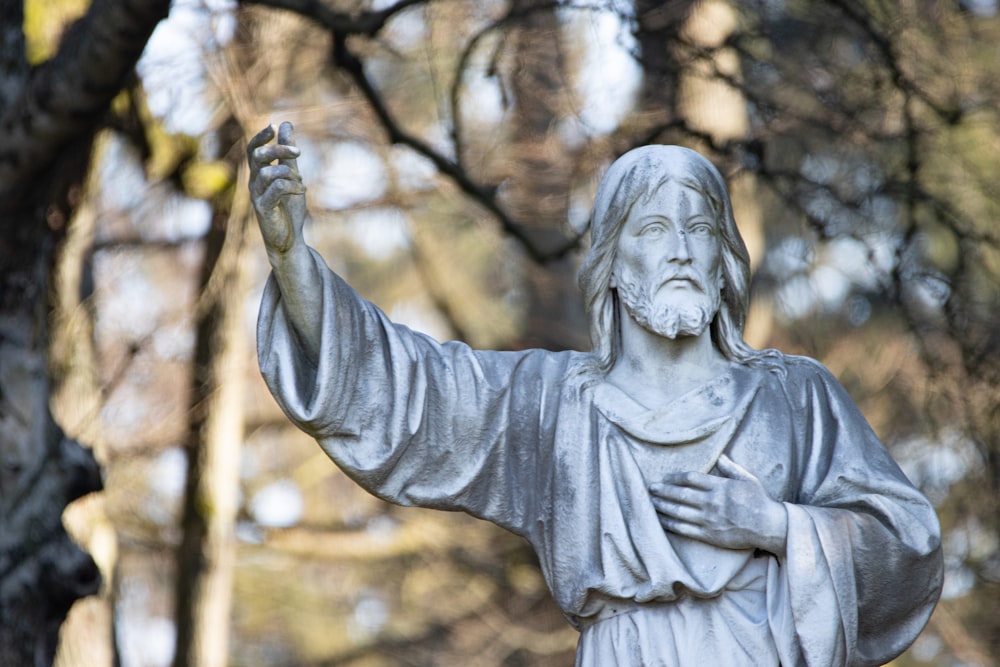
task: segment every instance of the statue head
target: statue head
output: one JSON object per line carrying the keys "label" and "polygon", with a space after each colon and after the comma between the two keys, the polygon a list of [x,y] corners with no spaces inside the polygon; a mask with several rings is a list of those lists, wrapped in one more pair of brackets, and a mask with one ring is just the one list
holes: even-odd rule
{"label": "statue head", "polygon": [[619,242],[624,225],[637,201],[648,202],[669,182],[698,193],[705,199],[714,215],[721,253],[721,278],[714,288],[719,290],[718,306],[709,326],[713,342],[725,357],[734,361],[747,361],[758,355],[742,339],[748,305],[750,272],[749,257],[733,216],[732,207],[724,179],[709,161],[694,151],[678,146],[653,145],[631,150],[612,164],[599,186],[590,221],[591,247],[580,269],[579,281],[590,320],[590,331],[594,355],[600,371],[608,371],[617,359],[622,305],[612,279]]}

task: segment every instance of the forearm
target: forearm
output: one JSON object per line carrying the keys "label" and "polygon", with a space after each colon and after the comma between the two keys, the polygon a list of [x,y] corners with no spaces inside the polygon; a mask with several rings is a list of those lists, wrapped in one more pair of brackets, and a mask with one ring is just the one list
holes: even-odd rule
{"label": "forearm", "polygon": [[281,297],[281,302],[299,347],[313,365],[318,361],[321,337],[321,323],[319,319],[322,308],[321,276],[302,235],[306,217],[305,188],[298,170],[296,159],[300,153],[293,140],[291,123],[284,122],[277,131],[270,125],[248,142],[247,150],[250,179],[249,189],[267,253]]}
{"label": "forearm", "polygon": [[278,288],[281,294],[282,305],[302,350],[312,364],[318,363],[320,349],[321,333],[322,292],[320,288],[322,277],[307,245],[300,238],[284,252],[269,249],[268,256]]}

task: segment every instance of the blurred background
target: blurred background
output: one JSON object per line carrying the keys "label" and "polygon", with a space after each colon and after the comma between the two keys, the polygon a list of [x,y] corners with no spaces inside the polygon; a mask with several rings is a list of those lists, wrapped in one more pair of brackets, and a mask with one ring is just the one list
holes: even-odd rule
{"label": "blurred background", "polygon": [[[255,316],[268,267],[246,198],[245,141],[268,123],[294,122],[311,214],[307,235],[335,270],[394,319],[442,340],[460,338],[479,348],[588,348],[575,279],[592,197],[602,171],[623,151],[647,143],[677,143],[701,150],[726,174],[755,269],[748,341],[819,359],[837,375],[906,472],[936,505],[943,525],[947,573],[942,601],[924,634],[895,665],[993,665],[1000,646],[1000,17],[992,0],[706,0],[700,1],[384,0],[176,0],[105,119],[57,261],[50,352],[53,415],[67,433],[95,450],[106,487],[69,505],[64,523],[102,569],[102,592],[76,603],[61,631],[58,666],[270,665],[335,666],[460,665],[571,665],[576,637],[550,599],[527,544],[470,517],[393,507],[364,494],[287,422],[263,386],[255,363]],[[35,0],[26,4],[25,30],[31,62],[42,63],[58,49],[66,27],[89,8],[87,0]]]}

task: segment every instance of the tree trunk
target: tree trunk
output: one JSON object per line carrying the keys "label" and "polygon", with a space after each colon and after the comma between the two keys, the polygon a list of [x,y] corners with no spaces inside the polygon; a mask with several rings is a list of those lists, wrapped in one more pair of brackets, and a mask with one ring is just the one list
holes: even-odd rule
{"label": "tree trunk", "polygon": [[640,128],[655,127],[669,122],[678,117],[678,96],[679,82],[682,65],[678,56],[678,36],[690,13],[695,0],[682,0],[666,3],[661,0],[635,0],[635,8],[638,30],[636,34],[643,74],[637,107],[640,115],[639,124]]}
{"label": "tree trunk", "polygon": [[50,273],[56,246],[75,205],[98,122],[134,65],[155,25],[168,13],[169,1],[96,0],[86,16],[69,29],[55,58],[29,72],[24,55],[23,8],[17,0],[2,0],[0,8],[0,118],[5,147],[0,155],[0,664],[9,667],[50,665],[54,657],[61,623],[75,600],[98,591],[100,577],[92,559],[70,540],[62,524],[62,512],[68,502],[101,487],[100,470],[91,452],[67,437],[56,424],[49,410],[50,386],[48,359]]}
{"label": "tree trunk", "polygon": [[[92,559],[70,540],[62,524],[62,511],[71,500],[101,488],[100,472],[91,452],[66,437],[53,420],[48,408],[49,388],[46,347],[49,250],[44,243],[12,245],[10,237],[5,237],[3,270],[0,279],[0,664],[7,667],[47,665],[54,659],[60,625],[75,599],[97,592],[101,578]],[[33,216],[25,215],[10,219],[26,226],[37,222]]]}
{"label": "tree trunk", "polygon": [[243,279],[240,259],[245,247],[245,227],[249,211],[244,188],[240,187],[236,207],[232,204],[232,188],[220,196],[229,200],[216,203],[212,224],[207,236],[196,325],[196,340],[187,451],[188,467],[182,522],[183,537],[178,553],[176,608],[177,638],[174,665],[178,667],[210,667],[227,665],[233,576],[235,561],[235,521],[237,511],[240,449],[243,437],[243,366],[247,353],[242,314]]}
{"label": "tree trunk", "polygon": [[[537,246],[546,251],[564,244],[573,172],[573,156],[565,147],[557,130],[559,122],[570,109],[565,97],[569,87],[559,19],[551,7],[536,0],[517,0],[513,7],[524,14],[514,30],[511,41],[512,57],[510,81],[514,106],[504,198],[504,204],[514,219],[524,223]],[[587,347],[587,328],[575,279],[576,267],[571,257],[563,257],[541,266],[526,262],[525,271],[527,310],[520,346],[558,349]]]}
{"label": "tree trunk", "polygon": [[[89,261],[97,226],[97,216],[93,207],[87,204],[92,196],[89,192],[73,218],[61,247],[54,271],[52,288],[53,308],[48,350],[52,381],[50,404],[55,417],[71,438],[92,444],[97,461],[103,466],[108,464],[108,441],[102,437],[100,416],[105,390],[101,383],[98,354],[94,334],[94,310],[88,301],[93,278]],[[62,627],[55,664],[59,667],[111,666],[117,663],[113,623],[114,614],[113,581],[117,564],[118,536],[107,514],[104,493],[73,503],[62,518],[71,536],[90,553],[95,560],[105,581],[100,594],[77,602]]]}

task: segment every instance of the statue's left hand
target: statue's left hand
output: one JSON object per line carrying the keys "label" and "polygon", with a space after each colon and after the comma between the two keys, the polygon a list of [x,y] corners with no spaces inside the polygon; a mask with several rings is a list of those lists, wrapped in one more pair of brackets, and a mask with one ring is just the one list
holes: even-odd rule
{"label": "statue's left hand", "polygon": [[723,548],[734,549],[761,549],[777,555],[784,555],[787,538],[787,514],[783,504],[772,499],[760,481],[748,471],[723,454],[716,466],[726,477],[695,472],[672,474],[650,487],[652,501],[665,530]]}

